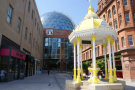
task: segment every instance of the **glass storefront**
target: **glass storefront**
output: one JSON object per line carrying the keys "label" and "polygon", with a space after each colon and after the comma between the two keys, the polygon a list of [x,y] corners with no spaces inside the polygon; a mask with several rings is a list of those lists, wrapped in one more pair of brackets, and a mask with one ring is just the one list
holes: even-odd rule
{"label": "glass storefront", "polygon": [[22,53],[14,49],[10,48],[1,48],[0,51],[0,79],[1,83],[3,81],[10,81],[18,79],[23,79],[24,77],[24,73],[25,67],[24,62],[25,58],[25,54]]}
{"label": "glass storefront", "polygon": [[70,41],[66,38],[45,38],[45,42],[44,47],[45,51],[44,49],[44,59],[47,60],[49,59],[54,60],[52,59],[59,60],[63,60],[65,64],[66,63],[70,63],[68,62],[73,61],[73,51],[72,47],[73,47],[71,43],[68,42]]}

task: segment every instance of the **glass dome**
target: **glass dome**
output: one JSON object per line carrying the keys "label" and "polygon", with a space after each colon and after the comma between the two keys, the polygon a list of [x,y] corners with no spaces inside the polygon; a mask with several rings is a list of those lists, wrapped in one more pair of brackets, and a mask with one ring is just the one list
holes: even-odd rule
{"label": "glass dome", "polygon": [[61,13],[57,12],[47,12],[49,13],[45,13],[42,17],[41,15],[41,20],[44,28],[53,28],[58,29],[73,30],[74,28],[74,24],[71,19],[67,16]]}

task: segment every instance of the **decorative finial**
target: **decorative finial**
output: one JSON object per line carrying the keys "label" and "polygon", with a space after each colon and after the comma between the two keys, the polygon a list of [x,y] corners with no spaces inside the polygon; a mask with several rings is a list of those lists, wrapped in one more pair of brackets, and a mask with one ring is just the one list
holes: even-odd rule
{"label": "decorative finial", "polygon": [[88,0],[90,4],[91,7],[91,0]]}

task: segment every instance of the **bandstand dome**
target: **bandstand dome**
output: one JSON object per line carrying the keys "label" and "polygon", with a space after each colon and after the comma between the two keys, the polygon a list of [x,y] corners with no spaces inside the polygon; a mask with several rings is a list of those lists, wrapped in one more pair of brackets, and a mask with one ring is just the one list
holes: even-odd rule
{"label": "bandstand dome", "polygon": [[96,44],[99,44],[107,42],[105,40],[107,36],[111,36],[113,40],[116,40],[117,38],[117,34],[113,28],[108,25],[107,22],[99,18],[95,12],[94,14],[94,9],[90,6],[88,10],[88,14],[85,16],[83,21],[76,26],[76,27],[70,35],[69,38],[70,42],[73,42],[77,40],[74,38],[78,38],[79,37],[83,40],[87,40],[91,41],[92,39],[91,40],[91,35],[95,35],[97,36],[96,39]]}
{"label": "bandstand dome", "polygon": [[41,16],[41,20],[44,28],[51,28],[60,29],[71,30],[71,32],[74,28],[74,24],[70,18],[62,13],[54,11],[55,12],[51,12],[45,13],[45,14]]}

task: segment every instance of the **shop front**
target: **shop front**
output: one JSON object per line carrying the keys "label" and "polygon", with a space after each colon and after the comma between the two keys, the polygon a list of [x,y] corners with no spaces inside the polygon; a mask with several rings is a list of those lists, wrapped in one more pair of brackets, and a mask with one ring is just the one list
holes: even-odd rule
{"label": "shop front", "polygon": [[0,82],[5,81],[10,81],[19,79],[23,79],[24,77],[25,67],[25,63],[24,65],[26,55],[20,51],[16,50],[12,48],[1,48],[0,51]]}

